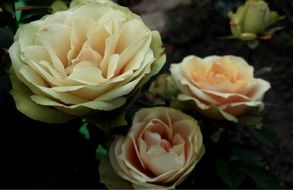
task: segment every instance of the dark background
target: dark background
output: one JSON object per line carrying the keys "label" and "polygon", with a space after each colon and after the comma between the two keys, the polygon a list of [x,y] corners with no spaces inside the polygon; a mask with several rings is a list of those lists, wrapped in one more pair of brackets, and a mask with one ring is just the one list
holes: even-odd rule
{"label": "dark background", "polygon": [[[184,56],[192,54],[202,57],[210,55],[235,55],[244,57],[250,64],[254,66],[257,74],[271,83],[272,87],[263,100],[267,106],[262,114],[264,121],[264,126],[274,130],[279,141],[279,147],[274,150],[262,147],[258,150],[265,158],[266,165],[271,172],[280,178],[283,185],[288,188],[293,188],[293,100],[293,37],[292,20],[293,5],[290,0],[284,0],[268,1],[271,8],[286,16],[284,23],[287,27],[283,30],[276,33],[272,39],[267,41],[261,41],[257,48],[252,51],[244,42],[237,40],[224,40],[218,38],[230,35],[229,22],[227,11],[236,7],[241,1],[219,1],[200,0],[181,3],[171,6],[165,0],[157,1],[122,1],[118,3],[129,7],[138,14],[143,15],[150,27],[157,29],[161,32],[167,55],[167,63],[161,72],[167,72],[169,63],[180,62]],[[95,145],[78,132],[81,125],[79,120],[72,121],[66,125],[49,125],[31,120],[17,111],[13,100],[8,93],[9,85],[9,78],[1,72],[0,95],[1,99],[0,104],[0,188],[104,188],[99,182],[98,171],[98,163],[95,158],[96,154]],[[191,177],[180,188],[195,188],[200,186]],[[226,187],[219,181],[209,182],[209,186],[204,186],[207,188]],[[1,64],[8,63],[5,51],[1,50]],[[12,33],[0,36],[3,44],[3,38],[11,39]],[[144,9],[139,7],[139,3],[146,3],[143,7],[149,7]],[[9,47],[11,41],[3,45]]]}

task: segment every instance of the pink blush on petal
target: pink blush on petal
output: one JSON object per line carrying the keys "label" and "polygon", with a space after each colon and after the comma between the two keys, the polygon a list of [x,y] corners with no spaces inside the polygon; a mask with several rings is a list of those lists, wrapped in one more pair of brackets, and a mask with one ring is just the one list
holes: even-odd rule
{"label": "pink blush on petal", "polygon": [[169,140],[163,139],[162,139],[160,143],[160,146],[166,150],[168,153],[172,147],[172,145]]}

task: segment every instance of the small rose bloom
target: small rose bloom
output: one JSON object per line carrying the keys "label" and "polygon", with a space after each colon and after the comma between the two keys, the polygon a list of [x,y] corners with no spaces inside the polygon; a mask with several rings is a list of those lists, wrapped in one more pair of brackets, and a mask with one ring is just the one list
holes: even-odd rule
{"label": "small rose bloom", "polygon": [[126,104],[146,81],[160,70],[165,61],[165,57],[159,33],[148,28],[139,17],[131,12],[126,8],[110,3],[90,3],[83,5],[77,6],[65,11],[61,11],[20,27],[17,32],[14,44],[10,47],[9,52],[12,61],[11,78],[13,88],[12,93],[18,110],[33,119],[45,122],[56,123],[64,122],[75,116],[85,116],[102,111],[109,111],[117,109]]}
{"label": "small rose bloom", "polygon": [[149,88],[149,92],[162,98],[166,100],[170,100],[176,93],[177,89],[177,87],[174,82],[172,77],[168,74],[165,73],[158,76],[151,84]]}
{"label": "small rose bloom", "polygon": [[[147,108],[139,110],[134,117],[131,129],[126,137],[117,137],[110,147],[109,154],[107,159],[102,159],[99,170],[101,182],[105,184],[108,188],[138,188],[155,189],[153,188],[168,189],[175,188],[193,169],[204,153],[204,148],[202,140],[202,135],[199,127],[195,119],[177,110],[170,108],[156,107],[158,108]],[[117,175],[110,175],[113,169]]]}
{"label": "small rose bloom", "polygon": [[192,101],[196,109],[208,117],[220,119],[225,119],[237,122],[238,121],[236,117],[244,113],[245,111],[258,108],[261,109],[263,108],[262,98],[266,91],[270,88],[270,84],[268,82],[261,79],[254,78],[253,73],[253,67],[247,64],[247,63],[242,57],[230,56],[211,56],[203,58],[204,59],[194,56],[189,56],[183,59],[182,63],[176,64],[172,64],[170,69],[172,76],[181,92],[177,98],[180,101]]}

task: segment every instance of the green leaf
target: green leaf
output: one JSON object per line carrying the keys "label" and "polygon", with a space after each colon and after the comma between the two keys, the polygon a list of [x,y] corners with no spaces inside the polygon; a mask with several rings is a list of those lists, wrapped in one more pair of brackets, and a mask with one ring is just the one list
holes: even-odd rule
{"label": "green leaf", "polygon": [[251,177],[251,178],[255,183],[257,187],[257,188],[268,189],[280,189],[283,187],[280,185],[280,181],[277,178],[273,176],[267,171],[261,167],[249,165],[243,165],[242,167],[241,165],[241,170]]}
{"label": "green leaf", "polygon": [[82,125],[79,131],[85,138],[87,140],[91,139],[90,138],[90,134],[89,131],[87,127],[88,127],[88,122],[84,120]]}
{"label": "green leaf", "polygon": [[[22,11],[21,10],[17,10],[15,11],[17,23],[18,22],[20,21]],[[23,0],[16,2],[15,5],[16,7],[20,7],[25,6],[25,4]]]}
{"label": "green leaf", "polygon": [[104,149],[100,144],[96,150],[96,159],[99,160],[103,157],[107,155],[107,151],[108,150]]}
{"label": "green leaf", "polygon": [[277,148],[278,143],[278,139],[277,139],[276,135],[273,130],[272,130],[267,127],[266,128],[260,129],[252,128],[248,128],[251,134],[256,140],[265,145],[273,149]]}
{"label": "green leaf", "polygon": [[253,164],[258,165],[260,165],[261,164],[262,156],[261,156],[255,152],[245,149],[239,148],[235,148],[237,149],[234,149],[231,156],[230,161],[239,161]]}
{"label": "green leaf", "polygon": [[245,176],[243,172],[235,166],[229,163],[223,159],[219,159],[217,162],[217,170],[219,175],[226,185],[231,189],[236,189],[243,181]]}

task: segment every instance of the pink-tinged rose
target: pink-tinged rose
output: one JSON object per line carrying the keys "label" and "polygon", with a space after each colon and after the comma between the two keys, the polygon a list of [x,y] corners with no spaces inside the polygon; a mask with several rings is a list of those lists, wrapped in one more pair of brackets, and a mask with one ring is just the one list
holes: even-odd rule
{"label": "pink-tinged rose", "polygon": [[190,101],[194,103],[194,107],[203,114],[209,117],[219,119],[225,119],[236,122],[238,121],[237,117],[249,110],[256,109],[261,110],[264,106],[262,99],[266,91],[270,88],[270,84],[264,80],[253,77],[253,67],[249,65],[243,58],[235,56],[228,55],[226,56],[211,56],[203,58],[204,59],[194,56],[189,56],[183,59],[182,63],[176,64],[172,64],[170,69],[172,76],[181,92],[177,98],[180,101]]}
{"label": "pink-tinged rose", "polygon": [[[195,119],[177,110],[170,108],[158,107],[156,108],[147,108],[139,110],[135,115],[133,121],[132,126],[126,137],[117,137],[110,147],[108,158],[102,159],[99,170],[101,182],[105,184],[108,188],[148,188],[172,189],[184,179],[194,168],[204,153],[204,148],[202,140],[202,135],[199,127]],[[109,175],[114,170],[117,175]]]}
{"label": "pink-tinged rose", "polygon": [[16,103],[17,109],[32,119],[52,123],[63,123],[76,116],[81,117],[93,114],[115,110],[124,106],[133,98],[140,87],[152,76],[160,70],[165,61],[165,57],[159,33],[148,28],[139,17],[124,7],[111,3],[98,3],[94,2],[74,7],[66,11],[61,11],[20,27],[15,37],[15,41],[8,51],[12,60],[11,77],[13,88],[11,93]]}

